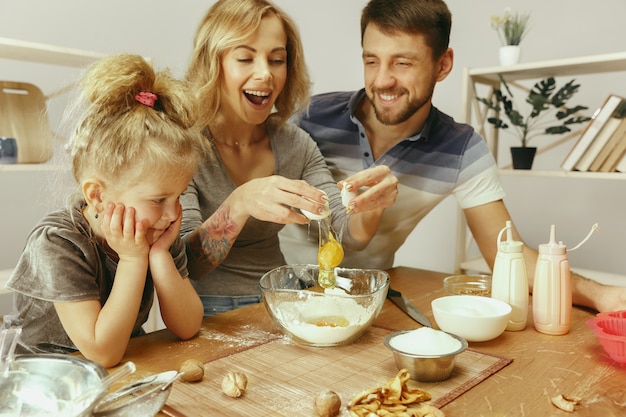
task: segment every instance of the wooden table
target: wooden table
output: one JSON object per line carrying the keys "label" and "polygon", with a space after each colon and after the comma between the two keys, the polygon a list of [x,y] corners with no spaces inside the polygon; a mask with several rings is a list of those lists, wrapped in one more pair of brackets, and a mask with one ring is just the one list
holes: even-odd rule
{"label": "wooden table", "polygon": [[[442,408],[447,417],[511,416],[582,416],[605,417],[626,415],[626,367],[615,363],[606,355],[594,335],[584,322],[595,314],[579,307],[572,310],[572,323],[570,333],[562,336],[550,336],[539,333],[533,328],[531,310],[527,328],[519,332],[506,332],[494,340],[480,343],[470,343],[470,348],[476,351],[513,358],[513,362]],[[241,344],[254,343],[261,338],[280,333],[261,304],[205,318],[201,332],[205,335],[214,332],[221,336],[213,338],[199,337],[184,342],[177,339],[165,329],[131,340],[123,361],[134,361],[140,374],[178,369],[183,360],[193,357],[209,362],[224,357],[241,350]],[[434,322],[430,305],[431,300],[443,295],[442,280],[446,274],[401,267],[389,270],[392,287],[407,296]],[[374,326],[395,330],[417,328],[417,324],[387,300]],[[559,394],[582,398],[573,415],[555,408],[550,402],[550,398]],[[303,410],[303,415],[314,415],[310,410]],[[327,351],[332,355],[332,347]]]}

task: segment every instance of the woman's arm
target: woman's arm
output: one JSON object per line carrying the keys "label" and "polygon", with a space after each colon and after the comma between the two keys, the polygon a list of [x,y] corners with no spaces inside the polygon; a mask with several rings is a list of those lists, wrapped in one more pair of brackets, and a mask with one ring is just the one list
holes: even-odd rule
{"label": "woman's arm", "polygon": [[250,216],[260,220],[282,224],[294,223],[305,224],[309,221],[304,215],[292,209],[294,208],[317,212],[323,208],[325,194],[301,180],[294,180],[275,175],[269,177],[257,178],[247,182],[236,188],[210,217],[190,233],[183,238],[187,251],[190,276],[194,279],[198,279],[215,268],[225,259]]}

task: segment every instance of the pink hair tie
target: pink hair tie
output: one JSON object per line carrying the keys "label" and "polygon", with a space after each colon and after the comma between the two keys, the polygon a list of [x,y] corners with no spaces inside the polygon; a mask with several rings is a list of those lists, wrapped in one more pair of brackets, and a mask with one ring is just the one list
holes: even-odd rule
{"label": "pink hair tie", "polygon": [[135,100],[140,103],[149,107],[153,108],[155,102],[158,98],[156,94],[149,92],[144,92],[142,91],[135,95]]}

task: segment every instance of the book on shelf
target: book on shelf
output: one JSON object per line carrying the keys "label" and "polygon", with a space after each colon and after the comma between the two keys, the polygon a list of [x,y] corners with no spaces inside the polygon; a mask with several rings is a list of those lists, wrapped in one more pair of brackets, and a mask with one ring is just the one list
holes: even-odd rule
{"label": "book on shelf", "polygon": [[616,163],[615,171],[624,173],[625,171],[626,173],[626,154],[623,154],[617,164]]}
{"label": "book on shelf", "polygon": [[597,136],[576,166],[579,171],[586,171],[597,172],[607,158],[611,153],[621,138],[622,124],[626,119],[626,101],[624,99],[605,124]]}
{"label": "book on shelf", "polygon": [[610,154],[600,168],[600,172],[612,172],[616,171],[617,165],[626,153],[626,119],[624,119],[621,124],[617,131],[615,132],[614,136],[619,136],[620,138],[614,150]]}
{"label": "book on shelf", "polygon": [[623,117],[620,121],[618,126],[606,144],[600,152],[598,156],[590,166],[589,170],[593,172],[610,172],[615,166],[615,161],[623,154],[626,149],[626,117]]}
{"label": "book on shelf", "polygon": [[603,126],[579,160],[575,165],[574,169],[581,172],[592,171],[591,166],[602,150],[607,144],[620,124],[620,119],[616,117],[610,117]]}
{"label": "book on shelf", "polygon": [[572,148],[566,156],[560,167],[568,172],[574,170],[576,165],[602,129],[611,116],[624,100],[622,97],[612,94],[610,94],[599,108],[594,113],[591,119]]}

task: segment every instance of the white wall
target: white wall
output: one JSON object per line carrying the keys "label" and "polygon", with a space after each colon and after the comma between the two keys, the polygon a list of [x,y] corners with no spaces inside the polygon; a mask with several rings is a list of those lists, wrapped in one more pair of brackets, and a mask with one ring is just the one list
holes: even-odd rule
{"label": "white wall", "polygon": [[[212,1],[111,0],[104,2],[77,0],[0,0],[0,36],[109,53],[130,52],[152,57],[157,65],[170,67],[176,75],[182,75],[187,62],[196,25]],[[502,12],[505,7],[532,12],[532,28],[522,45],[524,62],[624,51],[626,4],[625,0],[602,0],[596,3],[585,0],[448,0],[453,16],[452,46],[455,50],[455,68],[452,74],[437,87],[434,101],[436,106],[459,120],[461,113],[461,77],[463,66],[480,67],[497,65],[498,38],[490,26],[490,15]],[[586,181],[574,184],[562,184],[561,180],[504,178],[508,195],[506,201],[527,242],[533,245],[546,241],[550,224],[556,222],[558,237],[570,246],[576,244],[597,220],[602,230],[581,249],[570,256],[573,265],[617,273],[626,273],[626,258],[622,255],[626,233],[626,222],[618,207],[624,207],[626,182]],[[367,0],[276,0],[299,24],[304,41],[307,61],[313,77],[315,92],[356,89],[362,85],[359,39],[359,14]],[[453,270],[456,211],[454,200],[447,200],[423,221],[399,255],[397,263],[445,271]],[[34,82],[47,93],[76,76],[76,72],[57,67],[0,60],[0,79]],[[615,75],[580,79],[583,83],[576,101],[595,109],[609,92],[626,95],[626,84]],[[33,217],[7,210],[5,173],[0,173],[0,231],[17,222],[33,223]],[[536,167],[557,169],[571,143],[538,158]],[[23,234],[0,234],[1,247],[21,248],[30,224],[20,224]],[[64,97],[50,102],[51,125],[57,124],[65,104]],[[0,269],[9,267],[16,261],[0,259]],[[46,201],[45,193],[33,196]],[[21,193],[23,185],[11,185]],[[534,143],[540,146],[543,138]]]}

